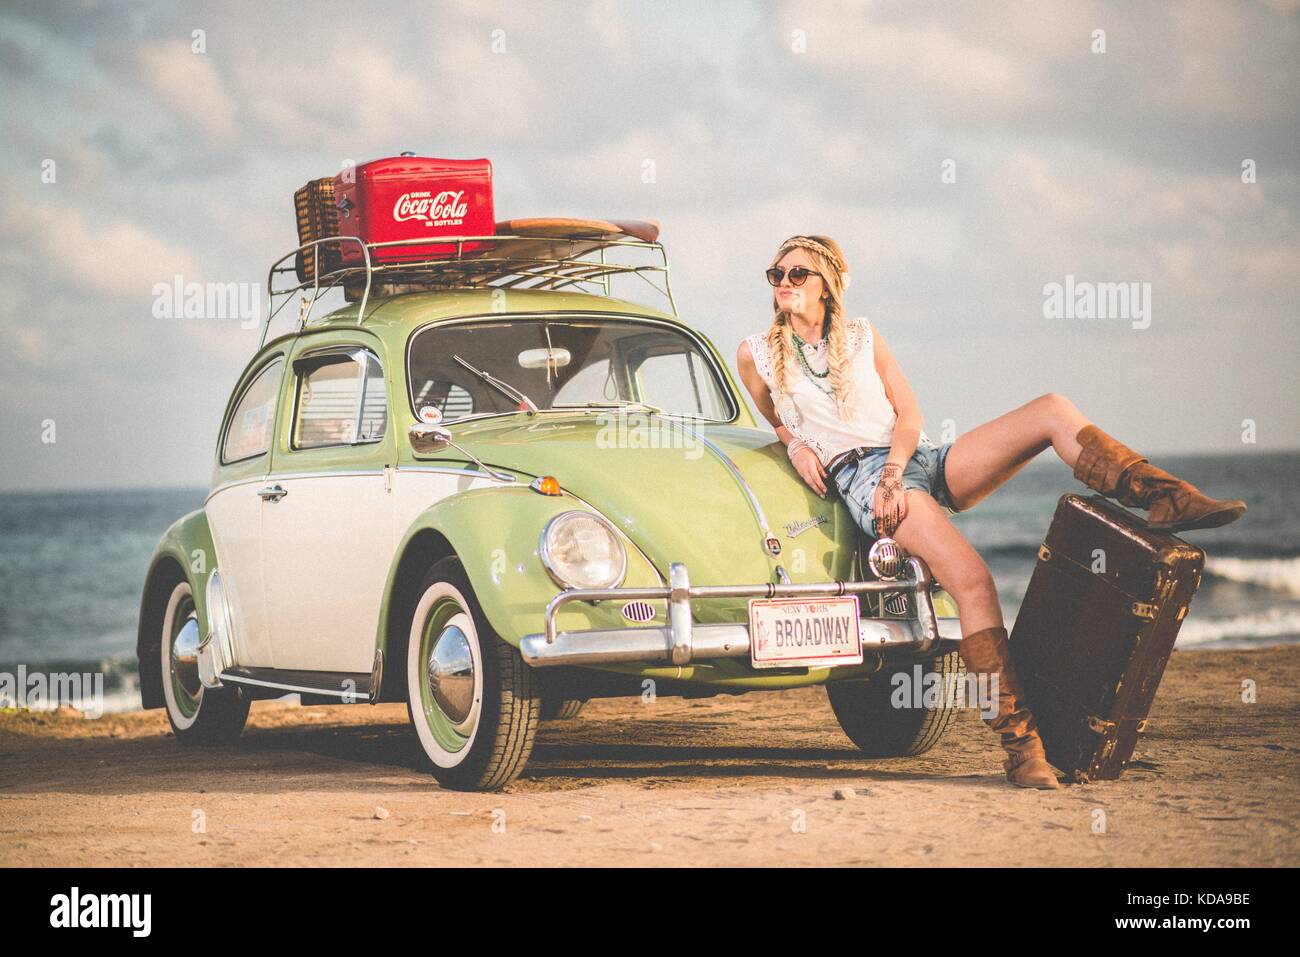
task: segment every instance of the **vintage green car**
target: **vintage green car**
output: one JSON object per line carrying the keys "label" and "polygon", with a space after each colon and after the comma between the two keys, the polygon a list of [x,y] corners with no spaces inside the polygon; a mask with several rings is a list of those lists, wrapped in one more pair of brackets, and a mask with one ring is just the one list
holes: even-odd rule
{"label": "vintage green car", "polygon": [[[179,519],[164,535],[151,560],[142,600],[138,648],[143,706],[165,708],[179,742],[229,742],[241,734],[251,700],[297,693],[309,704],[404,701],[438,782],[457,789],[497,789],[520,775],[542,720],[572,718],[591,697],[732,694],[824,684],[844,732],[869,756],[915,755],[934,745],[955,713],[950,695],[899,708],[890,675],[939,679],[959,672],[957,607],[919,561],[882,542],[867,556],[844,504],[816,496],[795,473],[770,429],[755,422],[726,363],[708,340],[676,316],[666,266],[617,263],[615,253],[662,252],[654,226],[517,221],[492,251],[388,268],[376,261],[282,288],[288,256],[272,269],[271,304],[297,298],[304,310],[294,328],[263,343],[233,388],[218,438],[212,486],[202,509]],[[669,298],[664,312],[611,294],[615,277],[644,280]],[[350,300],[317,320],[309,311],[327,288]]]}

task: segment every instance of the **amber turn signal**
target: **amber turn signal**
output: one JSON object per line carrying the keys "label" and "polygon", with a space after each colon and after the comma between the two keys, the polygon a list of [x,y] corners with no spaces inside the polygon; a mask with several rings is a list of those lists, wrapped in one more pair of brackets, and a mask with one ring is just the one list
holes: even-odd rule
{"label": "amber turn signal", "polygon": [[541,476],[530,482],[530,488],[544,495],[557,496],[562,494],[559,480],[553,476]]}

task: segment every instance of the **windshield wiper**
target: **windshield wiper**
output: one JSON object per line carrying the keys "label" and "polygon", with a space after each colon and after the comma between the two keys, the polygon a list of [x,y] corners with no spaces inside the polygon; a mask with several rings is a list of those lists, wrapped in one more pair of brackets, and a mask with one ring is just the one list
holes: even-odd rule
{"label": "windshield wiper", "polygon": [[476,367],[455,353],[452,359],[476,375],[483,381],[518,403],[530,416],[535,414],[539,411],[537,405],[525,394],[507,383]]}
{"label": "windshield wiper", "polygon": [[652,404],[634,400],[616,400],[593,401],[568,404],[552,404],[551,409],[605,408],[621,408],[641,410],[659,414],[666,414],[665,409]]}

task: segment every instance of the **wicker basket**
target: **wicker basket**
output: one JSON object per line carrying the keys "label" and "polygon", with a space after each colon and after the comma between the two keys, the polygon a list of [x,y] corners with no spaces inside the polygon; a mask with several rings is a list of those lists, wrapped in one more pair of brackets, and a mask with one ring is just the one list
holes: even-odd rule
{"label": "wicker basket", "polygon": [[[295,192],[295,204],[300,245],[338,235],[338,212],[335,202],[335,184],[333,178],[323,178],[309,182]],[[320,260],[320,277],[339,268],[341,264],[338,244],[329,243],[303,250],[296,257],[295,266],[299,281],[304,283],[318,280],[316,265]]]}

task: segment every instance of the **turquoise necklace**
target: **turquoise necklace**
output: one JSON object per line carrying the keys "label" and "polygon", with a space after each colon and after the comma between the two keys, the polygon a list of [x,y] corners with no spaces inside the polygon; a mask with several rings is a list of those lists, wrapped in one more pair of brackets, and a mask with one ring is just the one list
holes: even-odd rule
{"label": "turquoise necklace", "polygon": [[[800,366],[805,374],[815,386],[828,395],[834,395],[833,387],[827,388],[819,380],[826,379],[830,373],[829,367],[825,372],[817,372],[810,365],[804,352],[804,346],[809,344],[800,335],[791,330]],[[828,341],[824,336],[821,341],[824,345]]]}

